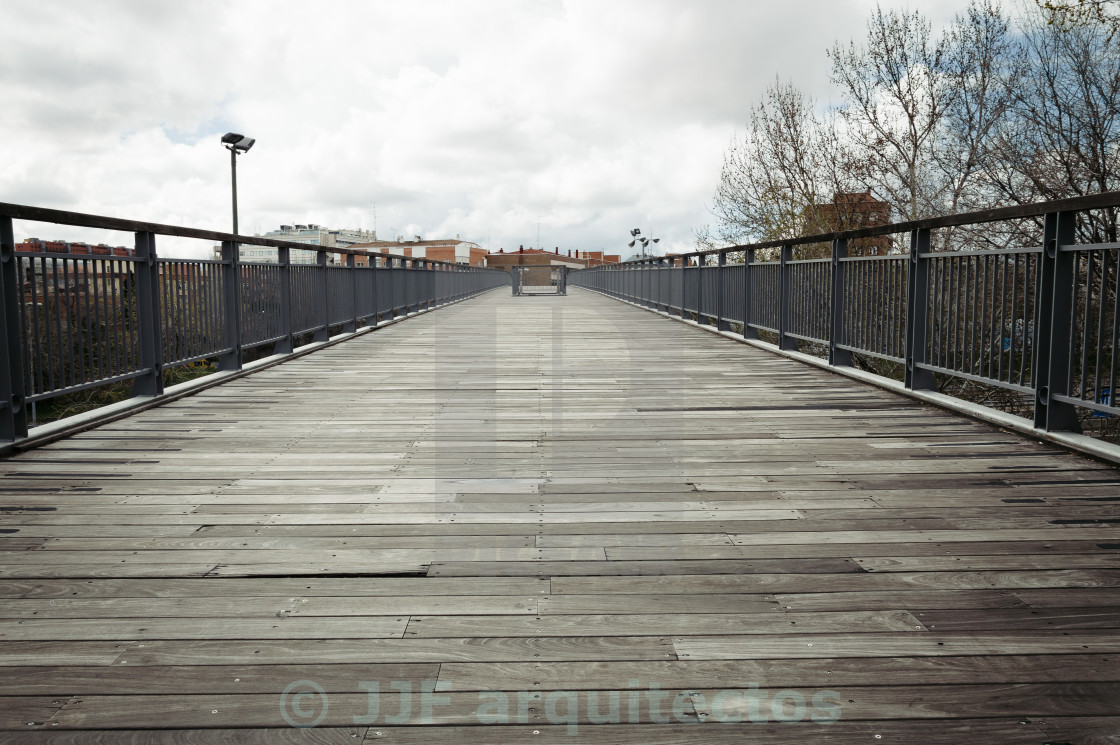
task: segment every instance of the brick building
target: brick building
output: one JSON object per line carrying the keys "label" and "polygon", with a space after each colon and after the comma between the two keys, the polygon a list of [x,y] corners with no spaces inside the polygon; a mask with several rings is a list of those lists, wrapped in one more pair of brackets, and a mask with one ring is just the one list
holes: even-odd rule
{"label": "brick building", "polygon": [[[835,194],[833,203],[818,205],[815,209],[815,215],[811,216],[809,229],[812,233],[842,230],[850,230],[889,224],[890,218],[890,203],[873,197],[869,189],[864,192]],[[874,255],[887,253],[890,245],[891,237],[886,235],[849,240],[848,245],[848,255]]]}
{"label": "brick building", "polygon": [[68,254],[78,256],[118,256],[127,257],[133,255],[134,249],[122,246],[112,247],[105,244],[93,245],[81,242],[53,241],[43,241],[37,238],[29,238],[16,245],[15,250],[17,254],[25,255],[40,254]]}
{"label": "brick building", "polygon": [[[423,240],[417,236],[414,240],[380,241],[359,242],[347,246],[350,248],[364,250],[368,252],[408,258],[425,259],[481,267],[486,265],[487,251],[477,244],[463,240],[457,236],[453,239],[439,239]],[[363,257],[358,256],[355,263],[362,264]]]}
{"label": "brick building", "polygon": [[511,266],[564,266],[574,269],[581,269],[586,267],[618,262],[620,257],[616,255],[605,255],[601,252],[576,252],[574,257],[570,251],[566,254],[561,254],[558,248],[551,252],[539,249],[526,249],[522,247],[516,251],[506,252],[502,250],[488,254],[486,258],[486,266],[511,272]]}

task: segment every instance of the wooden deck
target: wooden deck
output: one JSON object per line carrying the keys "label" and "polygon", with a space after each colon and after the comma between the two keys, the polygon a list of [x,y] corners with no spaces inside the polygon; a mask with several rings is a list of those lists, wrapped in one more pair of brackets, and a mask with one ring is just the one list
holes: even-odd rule
{"label": "wooden deck", "polygon": [[512,298],[500,291],[378,331],[0,463],[0,743],[590,743],[670,745],[680,743],[1115,743],[1120,725],[1120,471],[577,289],[566,297]]}

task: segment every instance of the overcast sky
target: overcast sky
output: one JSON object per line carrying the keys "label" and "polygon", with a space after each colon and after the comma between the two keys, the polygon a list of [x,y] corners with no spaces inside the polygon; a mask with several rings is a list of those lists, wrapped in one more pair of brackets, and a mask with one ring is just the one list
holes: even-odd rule
{"label": "overcast sky", "polygon": [[[379,236],[464,237],[494,250],[538,245],[550,248],[623,251],[633,226],[662,238],[661,251],[690,248],[693,229],[705,224],[724,149],[767,84],[778,74],[827,102],[831,95],[825,51],[835,41],[860,37],[873,2],[861,0],[520,0],[329,2],[163,0],[0,0],[0,201],[221,230],[231,229],[229,156],[218,140],[228,130],[258,138],[254,149],[238,161],[241,233],[254,234],[292,222],[369,229],[376,225]],[[63,227],[18,223],[16,235],[131,243],[131,236],[84,235]],[[919,7],[940,26],[965,5],[963,1],[887,2],[883,7]]]}

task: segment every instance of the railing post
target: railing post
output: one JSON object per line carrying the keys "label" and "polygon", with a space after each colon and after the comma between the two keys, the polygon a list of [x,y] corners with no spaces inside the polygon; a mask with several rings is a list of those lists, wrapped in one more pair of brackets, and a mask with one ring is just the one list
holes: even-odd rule
{"label": "railing post", "polygon": [[330,335],[330,304],[327,259],[327,251],[320,250],[316,252],[317,280],[321,295],[320,315],[323,326],[315,331],[313,340],[317,342],[324,342],[328,340]]}
{"label": "railing post", "polygon": [[349,279],[347,283],[352,303],[350,308],[351,312],[350,316],[347,321],[343,323],[342,332],[352,332],[357,331],[358,309],[358,296],[355,259],[354,254],[345,254],[344,264],[346,273]]}
{"label": "railing post", "polygon": [[224,346],[228,351],[222,354],[219,363],[219,369],[224,371],[241,370],[241,289],[242,278],[238,243],[231,241],[223,241],[221,249],[222,255],[224,337]]}
{"label": "railing post", "polygon": [[697,267],[695,284],[696,288],[695,296],[696,310],[696,323],[703,325],[703,316],[702,312],[703,304],[703,280],[704,276],[703,272],[706,266],[707,255],[703,254],[697,255]]}
{"label": "railing post", "polygon": [[664,312],[669,315],[671,308],[672,282],[673,273],[672,272],[673,263],[671,259],[665,258],[662,261],[661,270],[665,272],[665,279],[659,278],[659,293],[662,287],[668,291],[661,297]]}
{"label": "railing post", "polygon": [[3,321],[0,325],[0,415],[0,440],[11,441],[28,436],[28,429],[25,402],[25,385],[23,377],[22,342],[22,326],[20,318],[21,290],[18,280],[19,269],[11,218],[3,217],[0,221],[0,311],[3,315]]}
{"label": "railing post", "polygon": [[716,292],[717,301],[716,305],[717,323],[717,330],[726,331],[730,330],[730,321],[727,317],[728,305],[725,290],[725,276],[727,272],[727,255],[725,251],[718,254],[718,261],[716,273]]}
{"label": "railing post", "polygon": [[928,345],[930,264],[929,256],[930,240],[930,229],[911,230],[910,241],[905,339],[905,351],[906,367],[904,375],[904,384],[910,390],[933,390],[936,386],[932,372],[919,367],[927,362]]}
{"label": "railing post", "polygon": [[830,329],[829,346],[829,365],[851,366],[852,356],[849,350],[839,348],[839,345],[847,343],[845,323],[846,293],[846,271],[847,263],[840,260],[847,258],[847,239],[836,239],[832,240],[831,263]]}
{"label": "railing post", "polygon": [[797,340],[787,335],[792,327],[792,271],[790,263],[793,255],[793,245],[786,244],[781,247],[780,261],[779,294],[779,349],[797,351]]}
{"label": "railing post", "polygon": [[424,263],[424,282],[426,290],[426,306],[429,310],[436,306],[436,290],[434,278],[437,265],[426,260]]}
{"label": "railing post", "polygon": [[383,268],[386,272],[386,276],[385,285],[387,289],[387,316],[390,321],[396,318],[396,293],[395,283],[396,269],[394,265],[395,258],[391,254],[386,257]]}
{"label": "railing post", "polygon": [[294,328],[291,299],[292,298],[290,248],[278,248],[279,284],[279,306],[281,330],[284,337],[275,343],[274,352],[284,354],[292,352],[294,348]]}
{"label": "railing post", "polygon": [[139,350],[139,365],[147,371],[133,380],[132,396],[155,396],[163,393],[162,344],[160,329],[159,278],[154,233],[138,231],[135,235],[135,247],[133,267],[134,287],[134,301]]}
{"label": "railing post", "polygon": [[[669,312],[669,303],[672,296],[673,286],[672,287],[673,275],[672,268],[674,263],[667,258],[663,258],[657,267],[657,301],[657,310],[663,310],[667,315]],[[667,296],[663,291],[667,285],[669,288],[669,293]]]}
{"label": "railing post", "polygon": [[1069,395],[1070,377],[1069,365],[1072,341],[1069,331],[1073,310],[1074,254],[1061,251],[1062,246],[1075,243],[1075,212],[1047,213],[1044,222],[1044,240],[1039,269],[1034,339],[1034,362],[1036,399],[1034,414],[1034,427],[1050,430],[1081,432],[1076,407],[1072,404],[1055,400],[1056,395]]}
{"label": "railing post", "polygon": [[749,248],[744,251],[744,275],[743,279],[744,287],[743,298],[744,302],[743,315],[743,339],[759,339],[758,330],[751,326],[752,319],[753,266],[755,261],[755,249]]}
{"label": "railing post", "polygon": [[403,285],[404,293],[403,316],[407,317],[412,312],[411,310],[413,303],[413,287],[412,270],[416,263],[410,258],[401,258],[401,264]]}
{"label": "railing post", "polygon": [[685,308],[687,304],[688,269],[691,258],[682,255],[681,260],[680,287],[681,285],[680,302],[680,318],[684,319],[687,315]]}

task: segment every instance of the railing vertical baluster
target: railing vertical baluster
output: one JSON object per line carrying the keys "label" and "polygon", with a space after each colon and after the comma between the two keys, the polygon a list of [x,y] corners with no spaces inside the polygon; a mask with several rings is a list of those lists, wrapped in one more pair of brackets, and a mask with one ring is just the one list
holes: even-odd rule
{"label": "railing vertical baluster", "polygon": [[274,351],[278,353],[290,353],[294,347],[294,328],[292,306],[292,277],[290,255],[290,249],[282,246],[278,251],[278,280],[279,300],[280,332],[284,337],[275,344]]}
{"label": "railing vertical baluster", "polygon": [[241,288],[242,279],[238,243],[223,240],[221,248],[222,258],[224,321],[224,347],[229,350],[220,357],[219,370],[241,370]]}
{"label": "railing vertical baluster", "polygon": [[[1101,386],[1105,347],[1104,343],[1106,306],[1106,300],[1108,291],[1107,278],[1108,274],[1107,253],[1101,252],[1099,263],[1100,267],[1098,273],[1099,277],[1097,319],[1097,326],[1096,343],[1094,353],[1094,366],[1093,401],[1103,403],[1101,396]],[[1088,326],[1089,319],[1087,310],[1086,326]],[[1085,399],[1084,388],[1080,394]]]}
{"label": "railing vertical baluster", "polygon": [[77,366],[75,358],[75,350],[77,346],[75,342],[76,331],[73,327],[74,316],[70,303],[72,296],[70,289],[76,287],[76,283],[71,282],[70,269],[72,262],[68,257],[61,260],[62,289],[58,294],[58,317],[61,323],[59,339],[60,361],[62,365],[60,386],[74,385],[78,384]]}
{"label": "railing vertical baluster", "polygon": [[[1120,249],[1114,252],[1116,263],[1112,265],[1112,275],[1114,284],[1112,286],[1113,301],[1112,306],[1112,322],[1109,372],[1108,379],[1108,403],[1113,406],[1117,400],[1116,392],[1118,359],[1117,355],[1120,350]],[[1102,304],[1102,314],[1104,309]]]}
{"label": "railing vertical baluster", "polygon": [[434,307],[434,286],[432,280],[434,265],[425,260],[421,262],[425,291],[425,305],[426,309],[430,309]]}
{"label": "railing vertical baluster", "polygon": [[906,366],[904,381],[906,387],[915,390],[936,388],[932,372],[919,366],[927,363],[928,341],[930,258],[929,260],[930,232],[927,228],[910,231],[909,268],[906,319],[906,347],[905,352]]}
{"label": "railing vertical baluster", "polygon": [[1074,405],[1055,400],[1054,395],[1068,395],[1069,382],[1068,366],[1073,342],[1067,332],[1073,311],[1072,295],[1074,254],[1061,251],[1061,246],[1074,243],[1075,213],[1049,213],[1045,216],[1043,252],[1040,257],[1038,300],[1035,310],[1034,366],[1036,389],[1034,426],[1048,430],[1081,431]]}
{"label": "railing vertical baluster", "polygon": [[138,338],[139,366],[146,371],[133,381],[132,396],[155,396],[163,393],[162,354],[162,344],[160,336],[160,308],[158,292],[159,277],[154,233],[139,232],[135,234],[135,261],[133,265],[134,287],[134,300]]}
{"label": "railing vertical baluster", "polygon": [[402,316],[408,316],[411,311],[413,293],[412,292],[411,267],[414,265],[411,259],[403,258],[400,260],[401,274],[400,272],[401,282],[404,292],[404,296],[402,308]]}
{"label": "railing vertical baluster", "polygon": [[344,260],[345,272],[347,279],[346,283],[351,301],[350,312],[342,328],[343,332],[354,332],[357,330],[358,312],[358,293],[355,263],[355,257],[353,253],[344,254]]}
{"label": "railing vertical baluster", "polygon": [[704,294],[703,287],[704,270],[706,265],[706,256],[701,254],[696,257],[696,267],[694,284],[695,286],[694,301],[695,303],[696,323],[703,324],[703,298]]}
{"label": "railing vertical baluster", "polygon": [[716,273],[716,282],[717,302],[716,306],[717,322],[717,330],[727,331],[731,328],[729,316],[729,304],[726,289],[728,269],[726,252],[719,252]]}
{"label": "railing vertical baluster", "polygon": [[382,264],[381,268],[385,271],[383,281],[385,288],[385,312],[386,320],[393,320],[396,316],[396,308],[395,304],[396,300],[393,289],[393,280],[395,269],[393,269],[393,260],[392,253],[382,260]]}
{"label": "railing vertical baluster", "polygon": [[321,250],[316,252],[317,282],[321,295],[319,312],[322,324],[321,328],[317,328],[313,337],[315,342],[324,342],[328,340],[330,335],[330,298],[328,277],[327,252]]}
{"label": "railing vertical baluster", "polygon": [[779,284],[778,310],[779,322],[779,349],[797,351],[797,340],[786,335],[791,331],[792,317],[792,267],[790,263],[793,259],[793,247],[789,243],[781,247],[779,271],[780,271]]}
{"label": "railing vertical baluster", "polygon": [[753,268],[755,260],[755,249],[751,248],[744,251],[743,284],[744,288],[743,295],[743,338],[759,340],[758,330],[751,325],[753,319],[752,307],[753,303]]}
{"label": "railing vertical baluster", "polygon": [[689,257],[686,256],[681,258],[680,287],[681,287],[680,296],[680,317],[683,319],[687,317],[686,309],[687,303],[687,290],[689,279],[689,271],[688,266],[691,260]]}
{"label": "railing vertical baluster", "polygon": [[22,332],[19,309],[21,302],[18,278],[18,258],[15,253],[15,245],[12,219],[3,216],[0,220],[0,311],[3,315],[3,320],[0,324],[0,414],[0,440],[10,441],[27,436],[28,430],[25,402],[25,390],[22,354]]}
{"label": "railing vertical baluster", "polygon": [[850,350],[842,349],[837,345],[847,344],[845,322],[846,300],[846,276],[848,263],[841,260],[847,257],[847,239],[836,239],[832,241],[831,260],[830,328],[829,339],[829,364],[848,366],[852,365],[852,356]]}
{"label": "railing vertical baluster", "polygon": [[370,303],[369,308],[371,315],[370,320],[366,324],[375,327],[379,325],[377,279],[377,256],[371,252],[367,258],[367,269],[363,274],[367,279],[369,287],[369,293]]}

